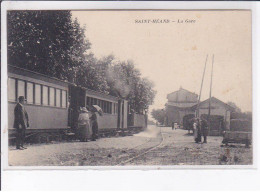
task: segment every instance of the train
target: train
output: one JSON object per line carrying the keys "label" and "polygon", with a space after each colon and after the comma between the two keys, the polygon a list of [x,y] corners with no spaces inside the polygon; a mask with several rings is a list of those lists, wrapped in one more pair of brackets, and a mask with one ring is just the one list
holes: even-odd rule
{"label": "train", "polygon": [[97,105],[101,107],[103,111],[103,115],[98,117],[98,122],[100,131],[113,131],[117,129],[144,129],[147,125],[147,114],[142,114],[132,113],[130,110],[130,106],[127,100],[100,92],[77,86],[74,84],[51,77],[35,72],[14,66],[8,65],[8,129],[10,137],[16,131],[13,127],[14,117],[14,110],[19,96],[24,96],[27,100],[25,107],[29,116],[29,123],[30,125],[26,132],[28,134],[42,133],[47,134],[61,133],[65,131],[75,132],[77,124],[77,119],[79,108],[93,105]]}

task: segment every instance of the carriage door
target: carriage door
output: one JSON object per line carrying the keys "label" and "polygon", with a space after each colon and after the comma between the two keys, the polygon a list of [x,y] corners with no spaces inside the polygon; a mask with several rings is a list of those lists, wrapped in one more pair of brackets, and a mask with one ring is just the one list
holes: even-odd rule
{"label": "carriage door", "polygon": [[73,86],[70,86],[69,89],[70,100],[69,113],[70,126],[72,130],[75,130],[77,126],[77,123],[79,111],[79,107],[81,107],[85,106],[85,93],[86,93],[84,89]]}

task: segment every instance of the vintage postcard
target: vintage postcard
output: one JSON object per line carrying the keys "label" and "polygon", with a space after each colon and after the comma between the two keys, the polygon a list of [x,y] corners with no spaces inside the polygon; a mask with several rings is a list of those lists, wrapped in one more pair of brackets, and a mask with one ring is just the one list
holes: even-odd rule
{"label": "vintage postcard", "polygon": [[19,167],[105,167],[124,167],[151,166],[170,167],[187,166],[192,167],[253,166],[252,101],[252,26],[250,10],[6,10],[7,63],[0,65],[7,69],[7,105],[8,125],[3,131],[3,137],[8,139],[8,154],[7,158],[8,168]]}

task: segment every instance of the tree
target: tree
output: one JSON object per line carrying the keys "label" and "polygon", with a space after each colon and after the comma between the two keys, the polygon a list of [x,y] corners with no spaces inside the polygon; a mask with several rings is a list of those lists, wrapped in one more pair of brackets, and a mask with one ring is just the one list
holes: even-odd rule
{"label": "tree", "polygon": [[146,78],[142,78],[139,70],[135,68],[134,62],[130,61],[116,61],[118,62],[113,62],[108,66],[107,77],[107,82],[109,86],[109,92],[111,95],[115,95],[121,98],[128,100],[132,112],[143,114],[144,110],[148,110],[148,106],[152,104],[156,93],[153,89],[154,86],[152,82]]}
{"label": "tree", "polygon": [[143,113],[153,102],[156,93],[153,89],[153,84],[150,80],[141,77],[140,71],[135,68],[135,64],[131,61],[116,61],[114,56],[111,55],[98,59],[89,50],[91,45],[85,36],[86,30],[85,26],[81,27],[77,19],[72,20],[70,11],[9,11],[7,16],[8,24],[8,64],[30,70],[63,80],[71,82],[77,85],[112,95],[128,100],[133,111],[139,113]]}
{"label": "tree", "polygon": [[164,124],[164,120],[166,115],[166,113],[164,109],[153,109],[151,113],[152,117],[158,122],[161,124]]}
{"label": "tree", "polygon": [[8,25],[8,64],[20,67],[64,80],[74,82],[78,71],[81,69],[85,59],[85,53],[90,47],[90,43],[85,36],[85,28],[81,28],[77,20],[72,21],[71,15],[70,11],[58,11],[9,11],[7,15]]}
{"label": "tree", "polygon": [[241,109],[233,102],[230,101],[226,103],[228,104],[228,105],[234,108],[235,108],[235,112],[240,113],[241,113]]}

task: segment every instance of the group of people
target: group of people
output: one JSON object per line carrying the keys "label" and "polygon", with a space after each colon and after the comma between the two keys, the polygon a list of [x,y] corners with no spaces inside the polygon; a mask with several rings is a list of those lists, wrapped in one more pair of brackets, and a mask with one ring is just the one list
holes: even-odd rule
{"label": "group of people", "polygon": [[[77,136],[80,141],[85,142],[89,140],[95,141],[98,137],[98,122],[97,118],[96,111],[90,108],[89,106],[89,110],[85,107],[81,107],[80,110],[78,120],[77,132]],[[14,113],[14,124],[13,126],[16,130],[16,149],[22,150],[27,149],[24,145],[26,128],[29,127],[29,117],[26,110],[24,106],[24,104],[26,100],[23,96],[19,96],[17,105],[15,106]]]}
{"label": "group of people", "polygon": [[96,112],[92,110],[89,110],[85,107],[80,107],[80,111],[78,119],[78,122],[77,135],[81,142],[86,142],[89,140],[96,141],[96,140],[98,137],[98,124]]}
{"label": "group of people", "polygon": [[172,130],[175,130],[179,127],[177,123],[173,122],[172,123]]}
{"label": "group of people", "polygon": [[207,121],[203,119],[197,118],[195,118],[193,124],[193,131],[194,139],[196,143],[202,142],[202,135],[204,139],[203,138],[203,143],[207,143],[208,129]]}

